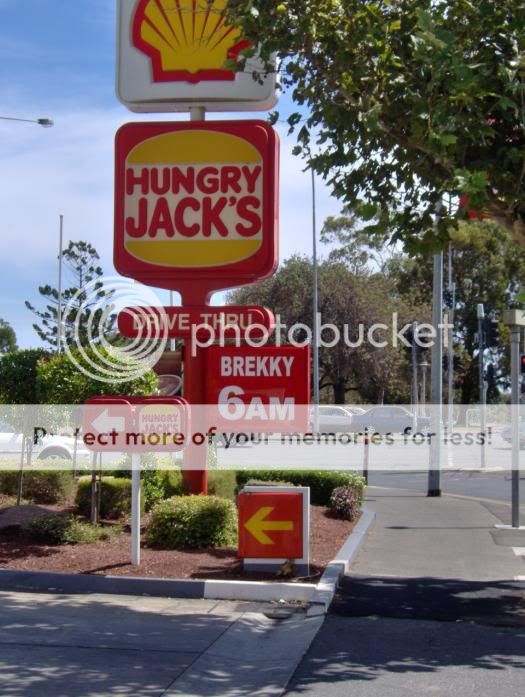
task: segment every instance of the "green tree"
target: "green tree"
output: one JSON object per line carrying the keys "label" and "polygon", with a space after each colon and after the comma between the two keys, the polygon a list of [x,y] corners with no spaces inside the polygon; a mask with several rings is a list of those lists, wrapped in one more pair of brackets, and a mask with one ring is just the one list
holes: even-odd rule
{"label": "green tree", "polygon": [[[36,387],[38,396],[41,403],[50,404],[83,404],[92,397],[117,395],[128,396],[148,396],[156,393],[157,387],[157,377],[151,369],[143,375],[123,382],[103,382],[81,370],[73,363],[67,354],[60,354],[38,364],[36,379]],[[107,351],[97,347],[84,349],[88,361],[99,362],[101,356],[111,359],[112,363],[116,362],[124,365],[125,361],[114,354],[110,356]],[[79,365],[84,365],[92,372],[93,368],[79,352],[73,352]]]}
{"label": "green tree", "polygon": [[[503,310],[518,303],[521,283],[525,277],[525,253],[518,249],[499,226],[489,221],[460,223],[457,229],[450,231],[456,287],[455,330],[456,351],[462,364],[461,377],[461,402],[467,404],[479,402],[478,347],[478,335],[477,304],[484,303],[486,312],[494,319],[501,319]],[[430,297],[432,292],[432,260],[430,255],[419,254],[410,259],[405,256],[396,257],[388,264],[388,274],[396,283],[400,295],[408,294],[418,302]],[[499,388],[505,388],[508,384],[509,365],[506,345],[507,331],[500,325],[502,339],[499,347],[488,351],[487,360],[495,365],[495,371],[490,382],[488,398],[494,401],[499,397]]]}
{"label": "green tree", "polygon": [[[356,276],[340,261],[324,261],[319,268],[319,308],[323,324],[331,323],[340,330],[342,338],[335,346],[320,347],[321,389],[325,391],[325,397],[328,402],[343,403],[350,400],[376,403],[386,399],[390,402],[407,402],[410,394],[410,381],[402,347],[394,348],[385,332],[376,332],[377,341],[388,340],[385,348],[374,347],[366,338],[371,325],[381,323],[391,327],[393,312],[398,312],[400,327],[412,319],[413,310],[395,291],[395,286],[379,274]],[[255,285],[237,290],[230,294],[230,300],[237,304],[262,304],[281,316],[281,321],[289,328],[297,323],[311,327],[313,310],[312,297],[313,270],[311,261],[307,257],[296,256],[287,260],[275,276]],[[361,332],[365,339],[357,346],[350,346],[345,340],[344,329],[346,324],[349,341],[357,344]],[[298,341],[304,341],[307,337],[304,329],[293,336]],[[328,329],[322,336],[329,343],[334,336]]]}
{"label": "green tree", "polygon": [[436,204],[446,192],[453,197],[468,195],[472,208],[484,211],[525,247],[525,5],[522,0],[393,0],[374,2],[359,0],[230,0],[227,11],[267,59],[275,52],[281,61],[281,83],[290,89],[299,110],[287,116],[291,129],[297,131],[297,152],[332,185],[335,195],[369,222],[366,230],[404,240],[408,249],[428,248],[448,238],[450,224],[457,213],[445,211],[436,236],[432,223]]}
{"label": "green tree", "polygon": [[49,353],[43,349],[27,349],[12,352],[0,357],[0,402],[4,404],[21,405],[38,404],[39,400],[36,383],[37,367],[39,363],[49,357]]}
{"label": "green tree", "polygon": [[5,354],[17,350],[16,336],[15,332],[8,322],[0,318],[0,354]]}
{"label": "green tree", "polygon": [[[99,323],[103,314],[101,304],[105,299],[109,303],[113,293],[105,289],[102,279],[103,271],[98,262],[100,258],[95,248],[87,242],[70,242],[62,254],[67,286],[62,290],[62,339],[65,344],[70,344],[75,341],[81,345],[87,345],[99,336]],[[39,292],[46,302],[44,309],[37,309],[29,301],[25,302],[26,307],[39,318],[41,324],[33,323],[33,328],[42,341],[54,348],[57,344],[58,312],[58,290],[50,285],[39,286]],[[104,332],[111,333],[115,320],[110,315],[104,325]],[[90,284],[89,296],[83,289],[86,284]],[[75,326],[77,322],[79,336],[75,336]],[[70,311],[66,313],[65,308],[71,303]],[[88,326],[93,334],[88,335]]]}

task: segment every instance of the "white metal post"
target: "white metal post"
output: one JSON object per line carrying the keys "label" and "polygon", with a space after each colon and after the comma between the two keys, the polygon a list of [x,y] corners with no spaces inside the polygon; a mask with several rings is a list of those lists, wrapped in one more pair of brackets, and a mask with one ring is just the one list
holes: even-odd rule
{"label": "white metal post", "polygon": [[318,274],[317,242],[316,203],[315,173],[312,167],[311,169],[312,195],[312,231],[313,253],[313,326],[312,331],[313,353],[313,382],[314,404],[314,431],[316,434],[319,430],[318,413],[318,408],[320,401],[319,376],[319,360],[318,311],[319,297]]}
{"label": "white metal post", "polygon": [[512,402],[511,406],[512,414],[512,518],[512,528],[520,528],[520,387],[519,383],[520,367],[520,357],[521,329],[518,325],[511,328],[511,371],[512,393]]}
{"label": "white metal post", "polygon": [[135,452],[132,456],[132,519],[131,542],[131,556],[132,564],[136,566],[140,565],[140,537],[141,515],[141,455]]}
{"label": "white metal post", "polygon": [[[484,336],[484,325],[485,313],[483,304],[478,304],[477,308],[478,326],[478,336],[479,356],[478,360],[479,366],[479,387],[480,409],[480,432],[485,435],[486,429],[486,410],[485,406],[486,402],[485,374],[484,367],[484,353],[485,349]],[[486,463],[486,446],[483,441],[481,444],[481,468],[484,468]]]}
{"label": "white metal post", "polygon": [[442,433],[442,425],[443,349],[443,333],[439,326],[442,322],[443,314],[443,252],[434,255],[433,305],[432,322],[436,335],[432,349],[431,376],[431,395],[430,399],[431,409],[431,424],[430,463],[428,482],[428,490],[427,495],[431,497],[441,497]]}
{"label": "white metal post", "polygon": [[59,242],[58,265],[58,298],[57,317],[57,353],[60,354],[62,349],[62,277],[63,233],[63,222],[64,216],[60,213],[59,220],[60,218],[59,229]]}

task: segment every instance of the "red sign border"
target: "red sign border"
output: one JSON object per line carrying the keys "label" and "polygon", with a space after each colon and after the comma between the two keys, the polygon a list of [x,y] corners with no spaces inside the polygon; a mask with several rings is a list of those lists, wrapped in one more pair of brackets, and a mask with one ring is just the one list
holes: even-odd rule
{"label": "red sign border", "polygon": [[[182,305],[207,305],[213,292],[253,283],[272,276],[277,269],[279,258],[279,175],[278,171],[280,150],[278,134],[270,125],[260,120],[240,120],[235,121],[147,122],[133,122],[125,124],[118,130],[115,139],[115,209],[114,232],[114,266],[121,275],[133,278],[147,285],[178,291],[182,296]],[[208,267],[204,269],[163,267],[141,261],[128,253],[125,247],[125,162],[130,151],[139,144],[153,137],[182,131],[211,131],[235,136],[248,142],[258,150],[264,162],[263,197],[263,243],[258,251],[248,259],[225,266]]]}

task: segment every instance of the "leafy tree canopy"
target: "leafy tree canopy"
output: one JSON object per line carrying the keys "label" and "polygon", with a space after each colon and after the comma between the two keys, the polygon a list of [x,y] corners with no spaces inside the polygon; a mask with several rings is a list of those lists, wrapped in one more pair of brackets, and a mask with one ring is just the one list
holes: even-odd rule
{"label": "leafy tree canopy", "polygon": [[[389,330],[393,325],[393,312],[398,313],[398,329],[417,318],[423,321],[428,320],[428,308],[423,305],[418,307],[397,291],[394,283],[377,273],[355,275],[343,262],[327,260],[319,265],[319,309],[323,324],[333,324],[341,331],[341,340],[333,346],[328,346],[334,337],[331,329],[321,334],[328,345],[320,348],[321,389],[325,390],[325,398],[328,402],[343,403],[347,400],[375,403],[384,401],[407,403],[410,399],[410,381],[409,368],[401,345],[394,347],[387,331],[375,332],[374,339],[387,342],[384,347],[374,346],[366,337],[372,325],[384,324]],[[295,256],[285,261],[275,276],[252,286],[240,289],[230,294],[230,300],[236,304],[262,304],[280,316],[281,321],[289,328],[297,323],[312,327],[313,304],[312,297],[313,269],[310,259],[300,256]],[[293,336],[296,341],[304,341],[307,337],[299,331]]]}
{"label": "leafy tree canopy", "polygon": [[16,340],[16,336],[15,332],[8,322],[0,318],[0,354],[5,354],[16,350],[17,346]]}
{"label": "leafy tree canopy", "polygon": [[467,194],[473,209],[484,211],[506,229],[513,239],[525,247],[525,5],[522,0],[376,0],[230,0],[228,10],[267,59],[275,52],[281,60],[282,86],[291,88],[293,98],[301,110],[287,116],[291,129],[297,131],[297,151],[330,182],[337,197],[368,222],[367,231],[404,240],[407,250],[432,247],[448,238],[451,219],[457,211],[444,211],[438,230],[432,230],[433,212],[445,192],[454,198]]}

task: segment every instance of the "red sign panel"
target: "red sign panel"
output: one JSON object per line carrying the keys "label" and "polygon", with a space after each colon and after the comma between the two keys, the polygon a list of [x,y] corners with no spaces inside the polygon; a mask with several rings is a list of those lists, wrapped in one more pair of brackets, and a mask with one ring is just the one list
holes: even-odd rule
{"label": "red sign panel", "polygon": [[96,397],[88,401],[83,412],[83,438],[85,446],[95,452],[175,452],[183,449],[189,434],[189,422],[188,403],[181,398],[135,397],[124,398],[112,397]]}
{"label": "red sign panel", "polygon": [[239,524],[239,557],[243,558],[272,559],[301,559],[303,555],[303,498],[302,493],[258,493],[242,492],[238,498]]}
{"label": "red sign panel", "polygon": [[208,340],[212,343],[222,338],[229,339],[253,339],[271,335],[275,325],[275,319],[272,313],[265,308],[256,306],[237,306],[215,307],[206,306],[202,307],[132,307],[123,309],[118,317],[118,328],[121,334],[128,338],[166,337],[171,338]]}
{"label": "red sign panel", "polygon": [[206,305],[213,291],[248,284],[272,275],[278,263],[278,168],[279,146],[276,132],[267,124],[260,121],[132,123],[123,126],[116,135],[115,237],[114,256],[115,267],[120,273],[150,285],[180,291],[184,305]]}
{"label": "red sign panel", "polygon": [[212,346],[206,349],[206,404],[212,405],[210,426],[233,431],[255,432],[282,431],[307,431],[309,423],[310,380],[310,347],[263,347],[259,348],[224,346]]}

